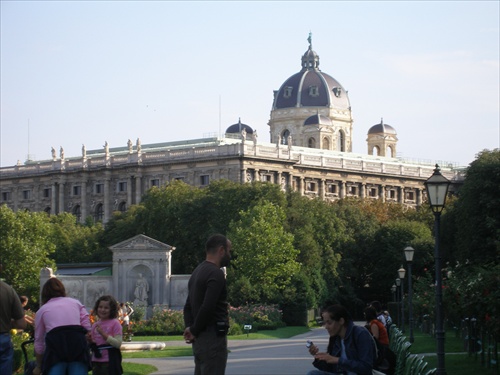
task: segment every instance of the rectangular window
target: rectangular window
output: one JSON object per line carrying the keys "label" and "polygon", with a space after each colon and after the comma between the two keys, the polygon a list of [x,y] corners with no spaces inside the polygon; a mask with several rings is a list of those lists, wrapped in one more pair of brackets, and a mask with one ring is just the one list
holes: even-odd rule
{"label": "rectangular window", "polygon": [[104,184],[98,183],[99,184],[95,184],[95,194],[103,194],[104,190]]}
{"label": "rectangular window", "polygon": [[357,195],[357,187],[355,186],[349,186],[349,193],[347,194],[352,195]]}
{"label": "rectangular window", "polygon": [[416,200],[415,199],[415,195],[413,191],[410,191],[406,193],[406,199],[412,201]]}
{"label": "rectangular window", "polygon": [[333,184],[329,184],[328,183],[327,188],[328,193],[335,194],[337,193],[337,186]]}
{"label": "rectangular window", "polygon": [[307,182],[307,183],[306,187],[307,191],[315,192],[316,190],[316,183],[312,182]]}
{"label": "rectangular window", "polygon": [[126,192],[127,190],[127,182],[119,182],[117,188],[118,192]]}
{"label": "rectangular window", "polygon": [[51,196],[51,188],[44,188],[43,191],[43,198],[50,198]]}
{"label": "rectangular window", "polygon": [[272,176],[270,175],[262,175],[262,182],[271,182],[272,178]]}
{"label": "rectangular window", "polygon": [[160,183],[159,179],[153,179],[151,180],[150,181],[150,187],[156,186],[159,187]]}
{"label": "rectangular window", "polygon": [[2,192],[2,201],[9,201],[10,199],[10,192]]}
{"label": "rectangular window", "polygon": [[73,195],[76,196],[80,196],[81,194],[81,186],[73,186]]}
{"label": "rectangular window", "polygon": [[200,178],[200,184],[201,186],[205,186],[209,185],[210,179],[209,180],[209,175],[201,175]]}
{"label": "rectangular window", "polygon": [[370,188],[369,191],[369,196],[372,197],[377,197],[377,188]]}
{"label": "rectangular window", "polygon": [[396,191],[394,190],[389,190],[388,194],[390,199],[396,199]]}
{"label": "rectangular window", "polygon": [[23,200],[29,200],[31,197],[31,191],[29,190],[23,190],[22,192]]}

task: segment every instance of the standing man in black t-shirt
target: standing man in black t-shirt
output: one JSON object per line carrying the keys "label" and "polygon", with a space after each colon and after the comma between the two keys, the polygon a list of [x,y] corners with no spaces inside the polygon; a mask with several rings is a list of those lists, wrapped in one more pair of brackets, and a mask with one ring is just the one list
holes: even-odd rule
{"label": "standing man in black t-shirt", "polygon": [[223,235],[215,234],[208,239],[205,246],[206,258],[193,272],[188,283],[188,296],[184,308],[184,317],[185,327],[184,336],[186,343],[192,343],[195,362],[195,375],[224,375],[227,361],[227,331],[229,327],[227,292],[225,275],[221,268],[228,266],[231,258],[231,242]]}

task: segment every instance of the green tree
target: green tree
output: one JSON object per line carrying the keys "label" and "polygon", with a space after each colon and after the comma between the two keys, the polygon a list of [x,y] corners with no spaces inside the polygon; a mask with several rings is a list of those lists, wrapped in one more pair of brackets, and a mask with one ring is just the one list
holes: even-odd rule
{"label": "green tree", "polygon": [[56,249],[52,256],[56,263],[84,263],[100,261],[109,261],[112,257],[101,250],[99,243],[99,239],[103,230],[101,223],[89,225],[83,225],[77,222],[75,216],[69,213],[63,213],[49,217],[52,229],[50,233],[50,241],[55,244]]}
{"label": "green tree", "polygon": [[50,239],[50,233],[52,228],[49,222],[49,219],[45,213],[33,213],[26,211],[19,211],[15,213],[5,205],[0,205],[0,238],[1,260],[3,268],[3,276],[8,284],[13,286],[18,293],[29,296],[34,302],[38,301],[39,291],[39,282],[40,270],[44,267],[50,267],[55,268],[55,264],[48,256],[55,251],[55,246]]}
{"label": "green tree", "polygon": [[[242,289],[235,289],[234,285],[243,285],[238,280],[242,279],[253,287],[251,293],[244,302],[275,303],[280,301],[282,292],[290,283],[291,277],[300,271],[300,265],[296,260],[298,252],[293,246],[293,235],[284,231],[285,213],[282,208],[272,203],[264,202],[240,213],[240,220],[231,223],[228,235],[232,242],[235,256],[234,262],[235,272],[228,272],[230,302],[241,300]],[[259,296],[257,301],[249,300],[255,296]]]}
{"label": "green tree", "polygon": [[456,237],[454,258],[462,263],[478,264],[499,263],[500,257],[500,148],[491,151],[483,150],[469,166],[466,171],[466,178],[460,192],[459,200],[455,206],[456,212]]}

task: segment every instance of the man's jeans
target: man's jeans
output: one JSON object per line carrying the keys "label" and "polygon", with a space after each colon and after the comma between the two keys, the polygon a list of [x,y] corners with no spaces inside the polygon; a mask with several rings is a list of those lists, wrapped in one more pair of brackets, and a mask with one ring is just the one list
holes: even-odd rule
{"label": "man's jeans", "polygon": [[12,374],[13,370],[13,353],[14,355],[13,345],[11,341],[9,333],[0,334],[0,374]]}
{"label": "man's jeans", "polygon": [[224,375],[228,357],[227,344],[227,336],[217,336],[215,330],[215,326],[208,328],[197,336],[193,345],[193,352],[195,360],[195,375]]}

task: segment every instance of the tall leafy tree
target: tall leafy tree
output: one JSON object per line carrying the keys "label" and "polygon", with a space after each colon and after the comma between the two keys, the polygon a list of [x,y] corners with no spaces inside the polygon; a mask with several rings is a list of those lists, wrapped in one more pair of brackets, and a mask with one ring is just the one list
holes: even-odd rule
{"label": "tall leafy tree", "polygon": [[55,251],[55,246],[50,239],[50,233],[52,229],[49,219],[45,213],[33,213],[25,211],[19,211],[15,213],[5,205],[0,205],[0,258],[3,268],[3,276],[7,283],[11,284],[19,294],[23,294],[29,296],[34,302],[38,301],[39,291],[39,282],[40,270],[44,267],[50,267],[55,268],[55,263],[48,257]]}
{"label": "tall leafy tree", "polygon": [[279,302],[286,287],[290,285],[291,278],[300,271],[300,265],[296,260],[298,252],[293,246],[293,235],[285,231],[284,227],[285,219],[285,212],[281,207],[269,202],[264,202],[240,213],[240,219],[230,224],[228,235],[233,245],[235,272],[228,272],[230,300],[243,302],[241,296],[242,290],[233,287],[243,285],[239,280],[243,280],[254,287],[249,298],[259,297],[254,301],[248,300],[244,302],[275,303]]}
{"label": "tall leafy tree", "polygon": [[459,200],[455,206],[457,223],[455,259],[463,263],[477,264],[498,263],[500,258],[500,148],[490,151],[486,150],[482,151],[466,170],[466,178],[460,192]]}
{"label": "tall leafy tree", "polygon": [[99,239],[103,230],[101,223],[87,225],[83,225],[77,222],[75,216],[69,213],[63,213],[49,217],[52,228],[50,238],[51,242],[57,247],[51,257],[58,263],[84,263],[100,261],[108,261],[111,259],[110,254],[103,253],[99,244]]}

